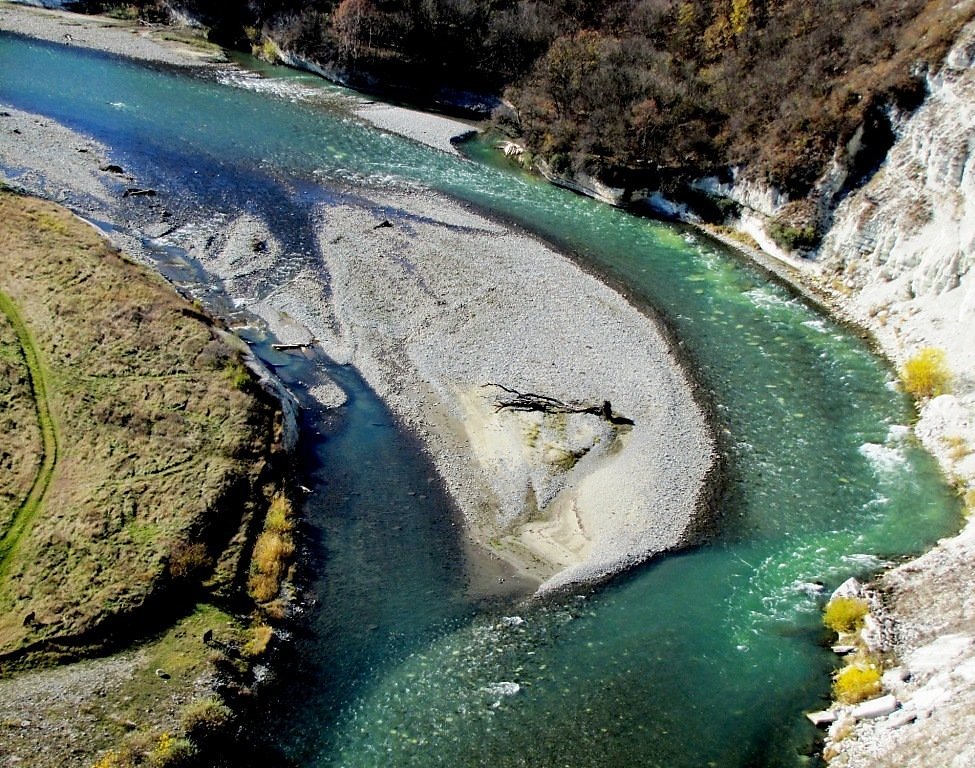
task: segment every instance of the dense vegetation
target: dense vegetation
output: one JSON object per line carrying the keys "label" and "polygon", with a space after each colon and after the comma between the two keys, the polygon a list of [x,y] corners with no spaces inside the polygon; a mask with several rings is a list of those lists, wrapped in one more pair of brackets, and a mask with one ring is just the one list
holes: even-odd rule
{"label": "dense vegetation", "polygon": [[[337,77],[363,87],[406,92],[413,99],[433,100],[472,90],[504,97],[509,108],[498,111],[499,125],[564,174],[583,170],[624,186],[658,186],[736,167],[798,199],[808,196],[835,158],[843,171],[830,189],[821,191],[812,207],[828,208],[878,166],[893,140],[892,118],[917,106],[924,93],[924,74],[938,63],[972,9],[948,0],[496,0],[252,0],[246,3],[185,0],[173,4],[208,21],[221,42],[258,45],[266,38],[320,64]],[[798,230],[821,217],[822,211],[797,210]]]}
{"label": "dense vegetation", "polygon": [[797,197],[806,194],[831,161],[836,147],[848,144],[862,125],[864,149],[850,153],[851,182],[873,168],[890,145],[889,109],[913,109],[924,92],[918,62],[934,66],[955,29],[941,3],[838,0],[824,2],[731,0],[723,2],[650,2],[614,4],[598,31],[583,29],[556,38],[525,79],[507,92],[516,110],[517,123],[532,145],[547,155],[570,152],[575,166],[643,168],[667,175],[719,171],[729,166],[752,166],[770,182]]}

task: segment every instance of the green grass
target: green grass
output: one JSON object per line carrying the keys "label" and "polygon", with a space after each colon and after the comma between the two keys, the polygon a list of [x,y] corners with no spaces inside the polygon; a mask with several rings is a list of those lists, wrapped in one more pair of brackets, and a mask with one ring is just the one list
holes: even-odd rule
{"label": "green grass", "polygon": [[3,438],[0,442],[0,531],[0,539],[4,535],[34,483],[41,464],[42,436],[38,422],[29,372],[17,334],[4,313],[0,311],[0,434]]}
{"label": "green grass", "polygon": [[52,477],[58,454],[58,437],[48,402],[46,376],[33,341],[14,303],[7,295],[0,291],[0,311],[4,314],[16,333],[23,357],[27,366],[31,390],[42,437],[41,458],[40,466],[26,498],[15,511],[11,524],[0,539],[0,582],[5,578],[10,556],[39,509]]}
{"label": "green grass", "polygon": [[[246,629],[238,619],[208,603],[200,603],[184,618],[162,635],[139,649],[134,670],[119,683],[117,694],[110,698],[96,697],[86,705],[92,710],[91,715],[107,732],[107,739],[92,745],[94,753],[101,756],[89,764],[111,766],[145,765],[148,758],[165,740],[163,734],[169,734],[169,738],[182,740],[185,735],[211,737],[218,727],[229,721],[229,709],[213,695],[202,695],[198,682],[214,672],[214,662],[232,664],[227,654],[218,648],[239,648],[247,638]],[[213,633],[210,646],[202,642],[202,638],[207,631]]]}

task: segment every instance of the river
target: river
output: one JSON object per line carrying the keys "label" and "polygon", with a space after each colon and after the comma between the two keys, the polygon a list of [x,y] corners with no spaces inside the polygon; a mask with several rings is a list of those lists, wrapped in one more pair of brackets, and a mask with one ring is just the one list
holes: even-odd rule
{"label": "river", "polygon": [[[727,453],[727,482],[713,539],[705,547],[655,560],[599,588],[534,604],[469,598],[456,522],[429,464],[352,369],[334,369],[351,401],[336,414],[310,413],[303,459],[313,493],[306,507],[310,585],[317,601],[294,636],[297,658],[284,691],[268,708],[259,735],[299,766],[656,766],[677,768],[811,765],[816,733],[802,713],[823,706],[834,658],[822,645],[820,590],[923,549],[958,528],[960,507],[929,456],[898,430],[915,416],[907,399],[892,385],[893,373],[862,342],[720,247],[686,229],[641,218],[562,191],[507,166],[485,142],[472,142],[458,158],[362,126],[343,108],[287,98],[291,84],[337,94],[334,88],[282,70],[269,70],[282,87],[258,91],[97,54],[0,35],[0,102],[48,116],[109,145],[114,159],[148,185],[175,192],[172,212],[211,209],[268,214],[293,255],[278,270],[282,280],[315,261],[309,206],[367,185],[407,189],[426,186],[466,200],[549,238],[665,316],[711,398]],[[304,374],[284,367],[283,374],[297,382]],[[269,356],[257,330],[251,339]]]}

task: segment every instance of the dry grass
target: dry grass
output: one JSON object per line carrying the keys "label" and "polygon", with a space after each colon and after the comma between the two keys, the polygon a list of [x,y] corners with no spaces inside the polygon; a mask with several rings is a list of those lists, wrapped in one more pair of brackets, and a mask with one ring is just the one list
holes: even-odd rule
{"label": "dry grass", "polygon": [[246,657],[253,658],[260,657],[265,653],[274,634],[273,628],[268,625],[263,624],[255,626],[251,630],[251,638],[243,647],[242,652]]}
{"label": "dry grass", "polygon": [[265,530],[274,531],[278,533],[285,534],[290,533],[294,528],[294,514],[292,505],[290,501],[283,493],[279,492],[273,496],[265,521]]}
{"label": "dry grass", "polygon": [[272,499],[265,520],[264,529],[256,541],[251,558],[251,569],[248,585],[250,593],[257,603],[267,603],[274,600],[278,595],[289,568],[295,549],[292,533],[294,527],[293,510],[290,500],[283,493],[277,493]]}
{"label": "dry grass", "polygon": [[[25,645],[81,638],[99,643],[98,627],[110,617],[137,611],[149,597],[172,584],[171,560],[183,575],[206,564],[205,552],[186,550],[187,541],[206,541],[210,552],[219,551],[239,528],[276,433],[274,408],[224,372],[239,366],[233,353],[217,340],[192,307],[155,276],[111,251],[94,231],[55,205],[0,191],[0,291],[9,298],[30,334],[47,388],[51,419],[59,440],[57,462],[34,517],[10,545],[0,567],[0,663]],[[0,325],[0,396],[13,405],[3,409],[3,421],[24,426],[18,441],[4,441],[3,461],[12,466],[15,452],[29,466],[38,446],[37,421],[32,421],[10,326]],[[3,473],[0,514],[7,514],[24,487],[25,473]]]}
{"label": "dry grass", "polygon": [[180,723],[181,729],[193,742],[198,743],[209,741],[220,734],[233,719],[233,712],[222,700],[215,696],[194,700],[183,708],[180,714]]}
{"label": "dry grass", "polygon": [[941,438],[948,451],[949,458],[954,461],[959,461],[970,455],[972,451],[968,443],[965,438],[959,435],[951,435]]}

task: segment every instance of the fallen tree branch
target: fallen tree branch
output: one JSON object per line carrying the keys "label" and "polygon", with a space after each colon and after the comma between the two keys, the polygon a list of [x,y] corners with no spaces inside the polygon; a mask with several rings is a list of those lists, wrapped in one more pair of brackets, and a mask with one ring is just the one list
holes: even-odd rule
{"label": "fallen tree branch", "polygon": [[501,391],[495,396],[494,409],[496,413],[505,410],[554,414],[585,413],[595,415],[614,425],[633,425],[635,421],[614,413],[610,401],[604,400],[601,405],[596,405],[578,402],[567,403],[553,397],[529,392],[523,392],[495,383],[481,385],[485,388],[492,387]]}

